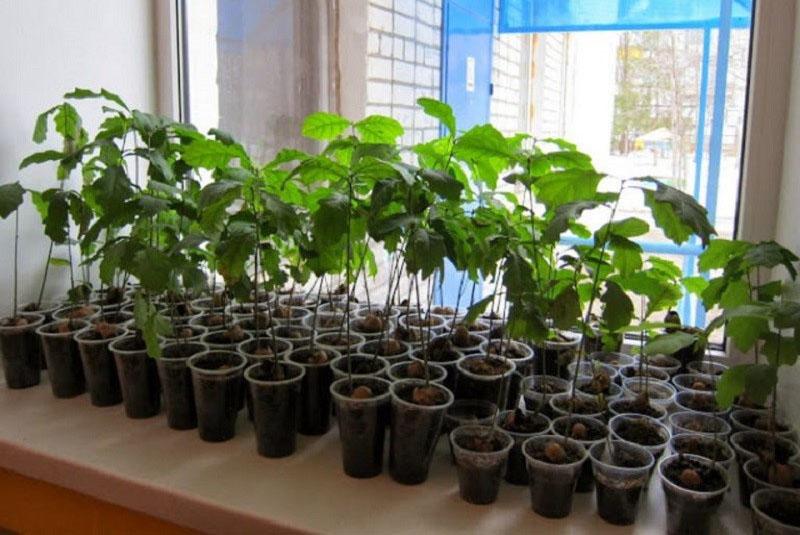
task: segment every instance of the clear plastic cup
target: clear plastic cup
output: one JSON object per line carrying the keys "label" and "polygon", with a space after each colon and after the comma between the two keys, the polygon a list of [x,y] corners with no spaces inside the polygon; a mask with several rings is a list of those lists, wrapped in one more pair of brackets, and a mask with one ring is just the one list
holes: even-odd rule
{"label": "clear plastic cup", "polygon": [[[295,452],[296,446],[297,423],[301,401],[301,382],[305,374],[305,369],[300,365],[283,361],[269,361],[261,360],[245,369],[244,376],[249,386],[258,455],[271,458],[285,457]],[[267,368],[276,365],[283,369],[279,379],[274,379]]]}
{"label": "clear plastic cup", "polygon": [[244,393],[243,371],[247,364],[247,358],[235,352],[220,350],[210,350],[194,355],[188,359],[187,364],[191,371],[198,425],[198,432],[201,439],[210,442],[220,442],[230,440],[235,435],[236,421],[239,410],[243,407]]}
{"label": "clear plastic cup", "polygon": [[19,389],[39,385],[41,377],[41,362],[40,342],[35,331],[44,324],[45,318],[44,314],[30,313],[22,313],[17,315],[25,318],[27,324],[19,326],[8,323],[0,323],[0,347],[6,385],[11,389]]}
{"label": "clear plastic cup", "polygon": [[[467,355],[461,358],[456,364],[457,373],[455,393],[456,399],[484,399],[495,403],[502,407],[506,406],[511,378],[515,370],[515,363],[511,360],[498,357],[487,357],[481,354]],[[473,372],[470,368],[472,363],[487,358],[491,359],[505,367],[501,374],[491,375],[485,375]]]}
{"label": "clear plastic cup", "polygon": [[[769,431],[769,425],[770,419],[769,415],[761,411],[750,409],[739,409],[731,412],[730,417],[731,425],[734,431]],[[780,437],[795,441],[797,434],[794,427],[782,421],[778,420],[776,423],[776,435]]]}
{"label": "clear plastic cup", "polygon": [[670,379],[678,392],[686,391],[699,392],[710,392],[714,391],[716,387],[716,383],[719,379],[707,374],[693,373],[676,374]]}
{"label": "clear plastic cup", "polygon": [[[550,434],[552,427],[552,421],[543,414],[522,409],[502,411],[497,417],[497,425],[509,434],[515,441],[508,455],[508,464],[505,474],[506,481],[515,485],[529,485],[529,479],[525,457],[522,451],[522,444],[530,437],[539,435]],[[509,416],[522,414],[533,429],[526,431],[511,428],[509,424]]]}
{"label": "clear plastic cup", "polygon": [[[466,502],[479,505],[490,504],[496,501],[502,477],[506,467],[508,455],[513,445],[513,440],[509,434],[492,426],[467,425],[456,428],[449,434],[450,442],[454,453],[458,476],[460,497]],[[489,442],[498,448],[491,451],[477,451],[469,448],[469,440],[481,440]]]}
{"label": "clear plastic cup", "polygon": [[553,413],[549,403],[550,396],[560,393],[565,393],[571,390],[571,383],[569,380],[557,377],[545,375],[533,375],[523,379],[521,390],[523,399],[526,409],[535,411],[538,410],[552,419]]}
{"label": "clear plastic cup", "polygon": [[680,433],[672,436],[669,442],[669,451],[672,453],[687,454],[701,456],[716,462],[729,469],[735,458],[735,454],[723,437],[716,438],[712,435],[693,433]]}
{"label": "clear plastic cup", "polygon": [[672,434],[693,433],[719,437],[723,440],[727,440],[731,433],[731,426],[723,419],[713,415],[689,411],[681,411],[670,414],[668,419]]}
{"label": "clear plastic cup", "polygon": [[667,382],[654,382],[646,381],[642,378],[629,378],[623,380],[623,390],[628,397],[635,398],[646,390],[651,404],[660,406],[668,410],[673,403],[676,393],[675,388]]}
{"label": "clear plastic cup", "polygon": [[[89,326],[75,334],[74,338],[78,345],[87,387],[92,405],[102,407],[115,405],[122,402],[122,396],[115,361],[113,355],[109,349],[109,345],[113,339],[127,334],[126,329],[119,325],[111,326],[111,332],[103,332],[100,336],[94,326]],[[106,339],[101,336],[113,334]]]}
{"label": "clear plastic cup", "polygon": [[[406,361],[402,362],[397,362],[388,367],[387,374],[387,378],[392,382],[411,378],[420,379],[424,379],[424,377],[410,377],[408,374],[408,368],[415,361]],[[446,369],[442,366],[429,362],[428,367],[429,381],[443,384],[447,377],[448,373]]]}
{"label": "clear plastic cup", "polygon": [[618,370],[626,366],[633,365],[635,362],[635,358],[631,355],[617,352],[597,351],[588,355],[588,360],[594,362],[600,362],[612,366]]}
{"label": "clear plastic cup", "polygon": [[134,419],[147,418],[157,415],[160,409],[160,384],[155,360],[148,355],[142,340],[136,336],[127,336],[113,340],[108,347],[114,356],[120,384],[126,416]]}
{"label": "clear plastic cup", "polygon": [[[688,533],[703,535],[710,533],[710,524],[729,487],[728,474],[722,466],[702,457],[687,455],[673,455],[663,459],[659,464],[659,473],[667,503],[667,534],[672,535],[682,535]],[[675,482],[667,476],[667,468],[678,462],[684,463],[688,466],[702,467],[715,472],[722,480],[724,484],[719,488],[708,491],[693,490]]]}
{"label": "clear plastic cup", "polygon": [[760,459],[756,458],[752,458],[745,462],[743,470],[747,479],[746,491],[747,490],[746,496],[741,496],[744,504],[745,498],[749,507],[752,493],[758,490],[765,489],[789,489],[800,494],[800,464],[793,462],[788,463],[785,465],[791,473],[791,486],[787,486],[779,485],[774,482],[770,482],[769,466]]}
{"label": "clear plastic cup", "polygon": [[162,356],[156,360],[159,377],[161,383],[168,426],[172,429],[181,430],[194,429],[197,425],[197,418],[191,372],[187,364],[190,357],[208,350],[208,346],[199,342],[176,342],[167,344],[162,347]]}
{"label": "clear plastic cup", "polygon": [[[557,417],[552,423],[551,427],[553,435],[566,436],[580,443],[588,450],[597,443],[606,440],[609,431],[607,425],[602,421],[597,418],[577,415]],[[591,464],[587,459],[582,468],[576,487],[576,492],[581,493],[586,493],[594,491],[594,477]],[[576,436],[576,423],[581,425],[586,429],[585,436]]]}
{"label": "clear plastic cup", "polygon": [[706,393],[685,391],[675,394],[675,404],[680,410],[685,411],[700,412],[713,415],[722,418],[727,418],[730,409],[724,409],[718,406],[714,393]]}
{"label": "clear plastic cup", "polygon": [[389,368],[389,363],[384,358],[363,354],[355,353],[348,356],[343,354],[330,361],[334,376],[334,380],[344,377],[348,377],[348,366],[353,377],[364,377],[368,376],[381,377],[385,377]]}
{"label": "clear plastic cup", "polygon": [[776,516],[779,511],[785,514],[800,510],[800,494],[794,491],[783,489],[762,489],[753,493],[751,497],[751,505],[753,512],[753,535],[800,535],[800,525],[793,525],[788,523],[788,519]]}
{"label": "clear plastic cup", "polygon": [[646,486],[655,461],[653,456],[647,449],[632,443],[617,440],[597,442],[588,450],[596,482],[596,491],[597,509],[599,516],[608,522],[617,525],[632,525],[636,519],[641,492]]}
{"label": "clear plastic cup", "polygon": [[[613,417],[609,422],[609,429],[613,438],[637,444],[645,448],[653,455],[654,459],[658,460],[664,452],[671,437],[671,433],[667,427],[656,419],[647,416],[635,414],[624,414]],[[653,443],[637,443],[637,426],[645,426],[654,430],[658,437]]]}
{"label": "clear plastic cup", "polygon": [[[542,435],[528,438],[522,445],[522,450],[525,457],[529,475],[529,484],[532,509],[537,513],[548,518],[562,518],[568,516],[571,512],[575,487],[582,467],[587,457],[587,452],[581,444],[571,439]],[[570,461],[557,464],[537,458],[536,452],[541,451],[548,447],[551,443],[558,444],[567,455],[566,459]]]}
{"label": "clear plastic cup", "polygon": [[47,363],[47,371],[53,395],[57,398],[69,398],[77,396],[85,392],[86,388],[85,380],[79,347],[74,335],[89,325],[86,320],[72,320],[56,320],[52,323],[40,326],[35,330],[42,342],[45,359]]}

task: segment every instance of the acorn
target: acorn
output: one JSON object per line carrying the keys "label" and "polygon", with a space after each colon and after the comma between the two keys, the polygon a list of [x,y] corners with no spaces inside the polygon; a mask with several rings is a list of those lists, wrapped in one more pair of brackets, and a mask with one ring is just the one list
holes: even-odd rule
{"label": "acorn", "polygon": [[460,347],[468,347],[471,343],[471,337],[468,329],[464,325],[459,325],[455,330],[453,336],[453,340],[456,345]]}
{"label": "acorn", "polygon": [[578,440],[586,440],[588,436],[588,429],[584,424],[580,422],[576,422],[572,427],[570,434],[571,438]]}
{"label": "acorn", "polygon": [[436,387],[430,386],[420,386],[414,388],[412,392],[412,400],[415,404],[430,406],[438,404],[441,398],[440,392]]}
{"label": "acorn", "polygon": [[329,361],[328,356],[326,352],[322,350],[317,350],[312,353],[313,354],[309,357],[308,362],[314,364],[323,364]]}
{"label": "acorn", "polygon": [[[679,327],[682,325],[682,322],[679,314],[673,310],[671,310],[666,313],[664,320],[664,323],[673,324]],[[669,327],[665,329],[667,333],[671,333],[676,331],[678,329]]]}
{"label": "acorn", "polygon": [[98,322],[95,326],[96,332],[104,339],[111,338],[116,334],[117,330],[115,326],[106,322]]}
{"label": "acorn", "polygon": [[350,397],[354,399],[368,399],[373,397],[373,392],[367,385],[362,385],[355,388],[351,393]]}
{"label": "acorn", "polygon": [[380,332],[383,328],[383,321],[379,317],[374,314],[367,314],[361,322],[361,326],[362,330],[366,332],[373,333]]}
{"label": "acorn", "polygon": [[406,369],[406,373],[407,377],[412,378],[424,378],[425,374],[425,366],[423,362],[417,361],[413,361],[407,365]]}
{"label": "acorn", "polygon": [[769,467],[768,476],[768,481],[770,484],[782,487],[791,488],[794,486],[794,473],[791,466],[787,464],[775,463]]}
{"label": "acorn", "polygon": [[679,477],[680,482],[686,487],[691,488],[696,488],[702,486],[702,480],[700,476],[696,470],[688,468],[685,468],[681,473]]}
{"label": "acorn", "polygon": [[388,339],[383,342],[381,348],[384,355],[390,355],[395,354],[401,351],[402,347],[397,339]]}
{"label": "acorn", "polygon": [[547,443],[544,450],[544,454],[548,461],[554,464],[562,464],[566,459],[566,452],[562,446],[558,442],[552,441]]}

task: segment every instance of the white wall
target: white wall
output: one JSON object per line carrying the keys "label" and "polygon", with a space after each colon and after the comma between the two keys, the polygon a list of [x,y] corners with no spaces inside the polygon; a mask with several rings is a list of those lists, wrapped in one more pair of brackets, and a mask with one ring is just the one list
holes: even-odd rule
{"label": "white wall", "polygon": [[[36,166],[17,172],[19,161],[29,153],[58,146],[36,146],[31,140],[33,125],[37,114],[59,102],[61,95],[77,86],[92,88],[105,87],[118,93],[133,106],[145,110],[155,110],[156,92],[153,0],[3,0],[0,4],[0,33],[2,45],[0,56],[0,152],[0,184],[20,180],[25,187],[42,190],[55,184],[54,166]],[[20,295],[22,303],[34,299],[41,281],[48,242],[44,237],[38,216],[29,202],[22,208],[20,221],[21,231]],[[0,315],[6,315],[11,309],[13,260],[13,216],[0,224]],[[68,286],[65,268],[55,268],[45,296],[55,297],[62,296]],[[85,102],[78,107],[90,132],[99,122],[98,106]],[[66,251],[59,251],[59,256],[66,256]]]}
{"label": "white wall", "polygon": [[[800,233],[798,233],[798,207],[800,203],[800,143],[800,30],[800,10],[796,10],[795,27],[788,114],[784,142],[784,153],[780,197],[775,239],[781,244],[800,255]],[[779,379],[780,388],[778,406],[795,421],[795,425],[800,425],[800,367],[796,366],[792,369],[784,370]]]}

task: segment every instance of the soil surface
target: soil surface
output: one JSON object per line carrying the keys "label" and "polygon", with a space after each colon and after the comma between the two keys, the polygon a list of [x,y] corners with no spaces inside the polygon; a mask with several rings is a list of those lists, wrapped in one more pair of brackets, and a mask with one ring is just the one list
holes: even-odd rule
{"label": "soil surface", "polygon": [[558,399],[554,399],[553,403],[558,406],[558,408],[565,412],[570,412],[570,406],[572,406],[572,413],[580,415],[589,415],[601,413],[603,408],[597,400],[589,398],[577,397],[574,398],[568,397]]}
{"label": "soil surface", "polygon": [[408,385],[403,388],[398,390],[397,394],[402,399],[410,403],[426,406],[431,406],[444,404],[447,400],[447,395],[442,389],[432,385],[426,386],[418,386]]}
{"label": "soil surface", "polygon": [[456,442],[459,446],[465,449],[481,453],[488,453],[502,450],[504,446],[504,441],[492,433],[492,436],[482,436],[478,434],[470,436],[461,436],[457,437]]}
{"label": "soil surface", "polygon": [[324,350],[318,348],[312,352],[310,349],[299,351],[293,355],[293,360],[309,364],[323,364],[329,361],[332,357]]}
{"label": "soil surface", "polygon": [[797,508],[796,501],[792,500],[793,501],[773,501],[762,506],[761,509],[766,515],[784,524],[796,527],[800,527],[800,509]]}
{"label": "soil surface", "polygon": [[535,459],[552,464],[567,464],[577,462],[582,456],[580,450],[572,445],[554,437],[553,440],[543,443],[539,443],[531,444],[528,451]]}
{"label": "soil surface", "polygon": [[583,420],[575,420],[570,422],[566,419],[557,421],[554,425],[554,432],[559,435],[564,436],[567,424],[571,422],[569,438],[580,441],[594,441],[604,439],[607,435],[607,427],[599,422],[594,422]]}
{"label": "soil surface", "polygon": [[625,440],[644,446],[658,446],[666,443],[667,440],[661,435],[660,428],[648,421],[639,419],[622,420],[616,429],[616,434]]}
{"label": "soil surface", "polygon": [[693,395],[689,396],[685,396],[682,402],[686,407],[699,412],[710,413],[719,412],[720,409],[714,397],[709,395]]}
{"label": "soil surface", "polygon": [[[753,413],[745,413],[737,416],[738,421],[744,425],[751,428],[763,431],[770,431],[770,419],[768,415]],[[789,431],[788,426],[776,421],[775,426],[777,432],[781,433]]]}
{"label": "soil surface", "polygon": [[488,376],[502,375],[511,369],[511,365],[500,358],[494,357],[475,357],[477,358],[466,359],[463,363],[463,367],[474,374]]}
{"label": "soil surface", "polygon": [[370,345],[369,349],[365,348],[364,351],[368,353],[373,353],[377,348],[377,354],[380,356],[391,356],[399,354],[405,351],[405,347],[397,340],[392,338],[387,339]]}
{"label": "soil surface", "polygon": [[94,325],[94,328],[87,331],[86,334],[81,336],[82,339],[91,340],[102,340],[112,338],[118,335],[120,331],[119,327],[117,325],[104,322],[99,322]]}
{"label": "soil surface", "polygon": [[507,344],[498,340],[494,340],[488,344],[488,353],[494,355],[503,355],[511,359],[525,359],[530,354],[521,349],[515,344]]}
{"label": "soil surface", "polygon": [[664,467],[664,475],[672,482],[680,487],[695,491],[710,492],[722,489],[725,485],[725,481],[718,471],[699,461],[681,456],[676,461],[671,463]]}
{"label": "soil surface", "polygon": [[715,433],[720,432],[720,426],[714,424],[707,420],[700,418],[690,419],[680,424],[680,428],[686,429],[690,431],[704,433]]}
{"label": "soil surface", "polygon": [[718,443],[697,437],[686,437],[674,442],[675,448],[677,453],[698,455],[719,462],[729,460],[726,455],[726,451],[722,445]]}
{"label": "soil surface", "polygon": [[533,384],[530,389],[538,393],[547,394],[554,394],[563,393],[567,391],[567,389],[558,384],[554,381],[544,379],[537,383]]}
{"label": "soil surface", "polygon": [[[350,356],[350,365],[352,374],[362,375],[366,375],[374,373],[380,370],[382,366],[382,363],[370,357],[358,357]],[[337,362],[338,369],[346,373],[348,369],[347,357]]]}
{"label": "soil surface", "polygon": [[79,306],[73,308],[67,312],[66,317],[68,319],[80,319],[92,315],[95,310],[88,306]]}
{"label": "soil surface", "polygon": [[265,381],[280,381],[290,379],[299,375],[300,371],[294,367],[284,366],[279,363],[277,364],[272,360],[265,360],[256,368],[250,373],[254,379]]}
{"label": "soil surface", "polygon": [[610,388],[611,380],[608,374],[604,371],[601,370],[594,373],[594,374],[589,382],[580,386],[579,390],[586,393],[594,395],[610,395]]}
{"label": "soil surface", "polygon": [[646,398],[641,396],[634,399],[626,399],[615,404],[615,410],[619,413],[629,413],[640,414],[657,418],[661,417],[662,413],[650,405]]}
{"label": "soil surface", "polygon": [[527,413],[518,408],[513,412],[508,414],[501,423],[501,427],[508,431],[523,434],[528,434],[537,433],[543,431],[548,425],[546,420],[539,418],[533,413]]}
{"label": "soil surface", "polygon": [[12,318],[3,318],[0,322],[0,326],[7,327],[23,327],[29,325],[29,320],[22,316],[17,316]]}
{"label": "soil surface", "polygon": [[746,435],[738,444],[746,451],[756,454],[763,462],[768,464],[774,461],[785,464],[788,462],[794,451],[789,449],[782,442],[776,442],[773,449],[770,437],[766,435]]}

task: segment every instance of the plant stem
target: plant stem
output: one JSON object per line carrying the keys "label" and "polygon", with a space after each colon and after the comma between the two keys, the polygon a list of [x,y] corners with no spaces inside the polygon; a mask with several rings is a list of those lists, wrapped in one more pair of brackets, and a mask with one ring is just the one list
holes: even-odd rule
{"label": "plant stem", "polygon": [[19,240],[19,208],[15,212],[15,229],[14,252],[14,272],[13,295],[13,313],[12,318],[14,321],[17,317],[18,311],[18,266],[19,258],[18,260]]}
{"label": "plant stem", "polygon": [[53,240],[50,240],[45,268],[36,304],[37,311],[41,308],[42,301],[46,283],[48,277],[50,261],[51,261],[54,245]]}

